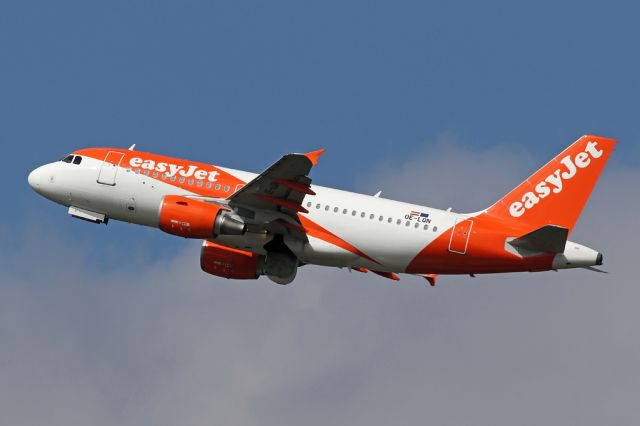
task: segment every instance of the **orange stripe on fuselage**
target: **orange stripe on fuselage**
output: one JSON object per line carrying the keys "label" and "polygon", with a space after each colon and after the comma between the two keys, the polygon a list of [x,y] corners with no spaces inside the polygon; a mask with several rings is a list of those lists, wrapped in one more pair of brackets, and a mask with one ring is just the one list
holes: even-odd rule
{"label": "orange stripe on fuselage", "polygon": [[297,215],[307,235],[317,238],[360,256],[377,264],[381,264],[380,263],[346,241],[309,219],[299,214]]}
{"label": "orange stripe on fuselage", "polygon": [[[100,161],[104,160],[109,151],[125,154],[119,166],[125,169],[131,168],[133,173],[139,168],[141,173],[150,178],[199,195],[218,198],[227,198],[239,189],[246,182],[213,165],[186,160],[169,157],[151,153],[138,151],[132,151],[116,148],[89,148],[76,151],[73,154],[89,157]],[[211,187],[207,189],[207,183],[211,183]],[[166,173],[168,177],[162,179]],[[225,187],[228,187],[228,191],[224,191]],[[173,175],[176,180],[171,180]],[[202,182],[200,187],[197,182]],[[216,185],[220,185],[217,190]],[[182,177],[184,181],[180,182]]]}
{"label": "orange stripe on fuselage", "polygon": [[471,218],[473,222],[465,253],[461,254],[449,251],[453,227],[449,228],[423,249],[409,264],[406,269],[406,273],[419,274],[467,274],[550,270],[555,255],[547,253],[524,258],[505,250],[506,237],[518,237],[527,233],[530,229],[526,226],[499,220],[485,213],[479,215]]}

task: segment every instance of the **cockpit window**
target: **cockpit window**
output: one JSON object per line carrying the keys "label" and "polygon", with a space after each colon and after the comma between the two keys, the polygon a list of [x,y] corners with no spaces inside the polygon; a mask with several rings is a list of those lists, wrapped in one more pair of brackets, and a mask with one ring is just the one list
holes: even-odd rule
{"label": "cockpit window", "polygon": [[66,156],[64,159],[60,160],[66,163],[71,163],[72,160],[74,156],[73,155],[70,155]]}
{"label": "cockpit window", "polygon": [[82,157],[80,156],[75,156],[75,158],[73,160],[73,164],[76,164],[77,165],[81,163],[82,159]]}

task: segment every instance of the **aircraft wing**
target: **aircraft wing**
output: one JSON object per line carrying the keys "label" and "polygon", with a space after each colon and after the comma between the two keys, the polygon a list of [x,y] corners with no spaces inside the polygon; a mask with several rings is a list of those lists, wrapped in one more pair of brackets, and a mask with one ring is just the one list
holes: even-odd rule
{"label": "aircraft wing", "polygon": [[257,212],[266,213],[264,212],[282,213],[297,222],[297,212],[307,213],[307,210],[301,205],[306,194],[315,195],[310,186],[311,180],[308,175],[314,165],[317,164],[318,158],[325,150],[324,149],[304,154],[287,154],[239,190],[229,197],[227,201],[229,205],[240,212],[255,214]]}

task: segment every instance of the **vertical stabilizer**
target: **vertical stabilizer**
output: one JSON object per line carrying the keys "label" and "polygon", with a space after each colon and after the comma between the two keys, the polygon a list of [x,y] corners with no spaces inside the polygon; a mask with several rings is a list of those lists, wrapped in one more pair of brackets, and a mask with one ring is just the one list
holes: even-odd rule
{"label": "vertical stabilizer", "polygon": [[487,214],[505,220],[519,222],[533,230],[548,225],[554,225],[565,228],[571,231],[616,144],[616,140],[590,135],[586,135],[579,139],[487,210]]}

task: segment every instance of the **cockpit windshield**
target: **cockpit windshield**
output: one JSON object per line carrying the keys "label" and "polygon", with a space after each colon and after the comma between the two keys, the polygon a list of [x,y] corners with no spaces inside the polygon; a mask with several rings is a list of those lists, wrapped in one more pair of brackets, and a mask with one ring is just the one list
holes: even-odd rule
{"label": "cockpit windshield", "polygon": [[72,163],[76,165],[79,165],[82,161],[82,157],[80,156],[69,155],[65,157],[60,161],[67,163]]}

